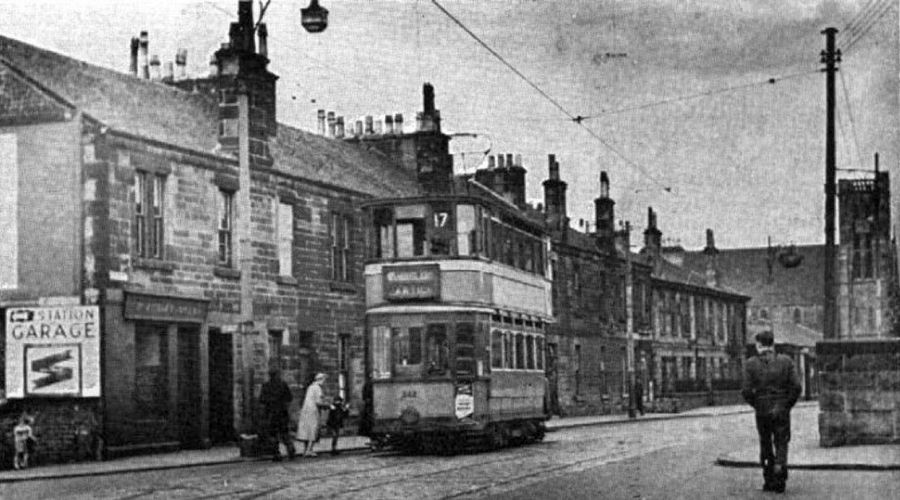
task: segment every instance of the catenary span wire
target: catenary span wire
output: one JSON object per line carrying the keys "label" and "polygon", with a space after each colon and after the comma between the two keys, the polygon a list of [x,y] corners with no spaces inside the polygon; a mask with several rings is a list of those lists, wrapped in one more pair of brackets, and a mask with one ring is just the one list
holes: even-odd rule
{"label": "catenary span wire", "polygon": [[867,4],[846,24],[841,32],[838,36],[838,39],[842,41],[852,34],[857,33],[862,25],[869,19],[875,9],[880,8],[884,2],[890,2],[894,0],[869,0]]}
{"label": "catenary span wire", "polygon": [[432,0],[432,3],[477,42],[483,47],[559,110],[601,143],[605,147],[629,165],[643,173],[647,177],[660,186],[665,192],[672,193],[672,189],[646,169],[628,158],[620,151],[583,123],[581,119],[570,112],[555,99],[548,94],[474,33],[457,18],[443,7],[437,0]]}
{"label": "catenary span wire", "polygon": [[845,50],[847,50],[854,45],[868,33],[868,31],[878,23],[884,15],[891,11],[894,2],[887,1],[880,6],[878,8],[858,29],[850,33],[842,41],[846,42]]}
{"label": "catenary span wire", "polygon": [[855,124],[854,116],[848,90],[844,76],[844,72],[838,71],[840,78],[843,91],[845,104],[847,108],[848,116],[850,123],[851,132],[856,150],[856,158],[858,167],[862,167],[861,159],[862,155],[859,145],[858,137]]}
{"label": "catenary span wire", "polygon": [[595,114],[575,117],[580,121],[599,118],[605,115],[611,115],[634,111],[696,99],[712,96],[717,94],[736,91],[758,86],[763,86],[769,84],[774,84],[781,81],[819,73],[818,69],[772,77],[762,80],[755,81],[692,94],[688,94],[630,106],[608,110],[603,110]]}
{"label": "catenary span wire", "polygon": [[858,36],[856,36],[847,43],[843,50],[843,54],[849,53],[853,46],[866,36],[869,32],[884,16],[886,14],[891,11],[893,7],[893,3],[887,3],[877,16],[868,24]]}

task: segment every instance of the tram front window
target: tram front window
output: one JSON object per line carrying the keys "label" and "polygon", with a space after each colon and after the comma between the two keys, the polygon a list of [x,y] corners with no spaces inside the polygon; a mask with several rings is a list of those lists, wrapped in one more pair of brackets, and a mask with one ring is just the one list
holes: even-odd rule
{"label": "tram front window", "polygon": [[421,376],[422,363],[422,327],[395,327],[391,329],[392,333],[394,368],[394,374],[397,376]]}
{"label": "tram front window", "polygon": [[449,346],[446,325],[442,324],[431,324],[427,326],[425,345],[425,356],[426,375],[433,376],[444,376],[449,375]]}
{"label": "tram front window", "polygon": [[396,223],[397,257],[402,258],[424,255],[426,233],[425,219],[426,207],[423,205],[413,205],[411,206],[397,207],[396,212]]}

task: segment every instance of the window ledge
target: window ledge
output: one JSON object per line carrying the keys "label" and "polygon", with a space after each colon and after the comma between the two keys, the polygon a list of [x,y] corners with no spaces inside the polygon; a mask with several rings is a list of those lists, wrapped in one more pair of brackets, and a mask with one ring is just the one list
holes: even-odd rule
{"label": "window ledge", "polygon": [[276,282],[282,285],[297,286],[299,282],[297,279],[292,276],[284,275],[280,275],[276,277]]}
{"label": "window ledge", "polygon": [[236,269],[231,268],[222,266],[216,266],[214,269],[213,274],[218,277],[222,278],[231,279],[240,279],[241,275],[241,271]]}
{"label": "window ledge", "polygon": [[354,294],[358,292],[356,283],[339,281],[332,280],[330,283],[330,290],[333,291],[347,293],[354,293]]}
{"label": "window ledge", "polygon": [[170,261],[156,259],[140,258],[136,258],[134,262],[134,267],[138,268],[168,272],[174,271],[175,267],[175,263]]}

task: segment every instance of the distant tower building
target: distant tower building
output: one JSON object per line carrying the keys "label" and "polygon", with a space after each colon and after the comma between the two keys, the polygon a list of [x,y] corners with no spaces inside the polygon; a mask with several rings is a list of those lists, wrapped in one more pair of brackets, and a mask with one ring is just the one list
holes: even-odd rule
{"label": "distant tower building", "polygon": [[876,173],[873,179],[840,180],[838,188],[839,214],[838,283],[838,338],[883,337],[890,335],[891,323],[889,311],[890,293],[895,285],[894,256],[891,239],[889,173],[877,171],[877,159],[876,155]]}

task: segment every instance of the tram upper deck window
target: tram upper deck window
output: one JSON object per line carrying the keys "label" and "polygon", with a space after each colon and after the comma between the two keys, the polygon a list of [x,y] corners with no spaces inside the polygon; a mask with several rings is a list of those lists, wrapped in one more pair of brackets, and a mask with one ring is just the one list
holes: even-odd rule
{"label": "tram upper deck window", "polygon": [[435,202],[431,204],[432,214],[432,225],[430,229],[430,255],[450,255],[452,250],[455,233],[455,218],[452,204],[445,202]]}
{"label": "tram upper deck window", "polygon": [[375,233],[375,239],[376,248],[375,257],[382,258],[390,258],[394,256],[393,210],[388,208],[376,208],[373,213],[373,218]]}
{"label": "tram upper deck window", "polygon": [[445,324],[429,324],[426,329],[425,350],[425,374],[431,376],[449,376],[449,344],[447,336],[447,329]]}
{"label": "tram upper deck window", "polygon": [[396,221],[396,256],[402,258],[406,257],[421,256],[425,254],[425,242],[426,234],[425,227],[426,209],[425,205],[413,205],[407,206],[397,207],[395,211]]}
{"label": "tram upper deck window", "polygon": [[458,255],[462,256],[475,255],[477,248],[476,213],[474,205],[465,205],[461,204],[457,206],[457,221],[456,230]]}

